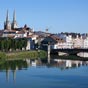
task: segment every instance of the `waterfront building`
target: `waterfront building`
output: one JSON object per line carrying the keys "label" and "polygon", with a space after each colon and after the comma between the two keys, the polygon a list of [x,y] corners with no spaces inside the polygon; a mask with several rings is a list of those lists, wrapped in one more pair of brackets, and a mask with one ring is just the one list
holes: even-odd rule
{"label": "waterfront building", "polygon": [[73,39],[73,48],[83,48],[84,44],[83,46],[83,43],[84,42],[82,36],[80,36],[76,35],[76,38]]}
{"label": "waterfront building", "polygon": [[33,50],[34,48],[35,43],[34,42],[31,37],[27,37],[27,43],[26,50]]}
{"label": "waterfront building", "polygon": [[73,35],[69,34],[67,35],[66,35],[63,37],[65,42],[59,45],[63,46],[61,47],[64,48],[69,48],[67,49],[76,48],[83,48],[84,46],[84,40],[82,36],[83,35],[76,35],[78,34]]}
{"label": "waterfront building", "polygon": [[66,43],[64,44],[65,46],[65,48],[71,48],[69,49],[73,48],[73,40],[72,35],[68,35],[67,37],[66,35]]}
{"label": "waterfront building", "polygon": [[72,36],[70,35],[66,36],[68,35],[63,36],[65,35],[58,37],[62,40],[60,42],[59,40],[56,46],[55,44],[55,49],[60,49],[58,48],[63,49],[69,48],[69,49],[73,48]]}
{"label": "waterfront building", "polygon": [[43,41],[41,42],[42,46],[42,48],[47,50],[48,45],[50,45],[50,49],[55,49],[62,48],[63,47],[63,43],[66,42],[64,40],[55,35],[51,35],[46,37],[45,37]]}
{"label": "waterfront building", "polygon": [[83,48],[88,48],[88,36],[84,39]]}
{"label": "waterfront building", "polygon": [[[48,29],[46,29],[46,32],[39,31],[35,31],[29,27],[28,28],[26,24],[25,23],[24,27],[18,27],[18,25],[16,19],[16,13],[14,9],[13,15],[13,19],[12,24],[9,19],[9,13],[7,9],[6,19],[4,23],[4,30],[0,30],[0,37],[6,37],[15,38],[13,39],[18,38],[31,38],[35,45],[36,46],[32,45],[34,46],[32,47],[39,48],[38,46],[40,46],[42,41],[44,41],[48,43],[50,42],[50,43],[52,42],[51,46],[50,44],[52,50],[53,49],[64,49],[79,48],[88,48],[88,36],[87,36],[84,38],[80,33],[76,34],[78,33],[71,33],[65,32],[67,33],[54,34],[48,33]],[[27,46],[27,50],[28,50],[32,49],[30,47],[30,41],[27,43],[29,46]]]}

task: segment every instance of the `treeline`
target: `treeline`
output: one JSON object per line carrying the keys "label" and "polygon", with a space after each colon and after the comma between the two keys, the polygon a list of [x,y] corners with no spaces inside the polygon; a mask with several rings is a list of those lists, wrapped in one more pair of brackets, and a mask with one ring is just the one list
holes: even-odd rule
{"label": "treeline", "polygon": [[15,38],[17,39],[9,38],[0,38],[0,51],[6,51],[4,52],[10,51],[19,50],[26,49],[27,43],[27,39],[25,38]]}

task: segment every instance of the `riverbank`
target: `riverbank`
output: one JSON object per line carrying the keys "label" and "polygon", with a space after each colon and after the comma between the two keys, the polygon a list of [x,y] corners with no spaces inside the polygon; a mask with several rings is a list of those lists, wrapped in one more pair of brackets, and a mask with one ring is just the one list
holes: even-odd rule
{"label": "riverbank", "polygon": [[0,52],[0,59],[24,59],[28,58],[31,59],[42,58],[46,58],[47,57],[47,53],[46,52],[42,50],[36,51],[37,50],[33,50],[31,51],[27,51],[13,52],[7,52],[9,53],[4,52]]}

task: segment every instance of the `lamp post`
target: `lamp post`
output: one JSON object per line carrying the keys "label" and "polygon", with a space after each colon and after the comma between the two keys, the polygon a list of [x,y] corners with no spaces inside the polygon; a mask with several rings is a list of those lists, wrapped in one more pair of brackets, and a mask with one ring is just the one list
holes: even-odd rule
{"label": "lamp post", "polygon": [[50,65],[50,42],[48,42],[48,62]]}
{"label": "lamp post", "polygon": [[48,55],[50,55],[50,42],[48,42]]}

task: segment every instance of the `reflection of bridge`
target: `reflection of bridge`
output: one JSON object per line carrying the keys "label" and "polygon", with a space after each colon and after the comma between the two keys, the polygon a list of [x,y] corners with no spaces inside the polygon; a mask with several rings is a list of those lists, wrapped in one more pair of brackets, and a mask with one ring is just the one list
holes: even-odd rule
{"label": "reflection of bridge", "polygon": [[77,53],[84,52],[88,52],[88,49],[52,49],[51,52],[51,54],[58,54],[58,52],[63,52],[68,54],[77,55]]}

